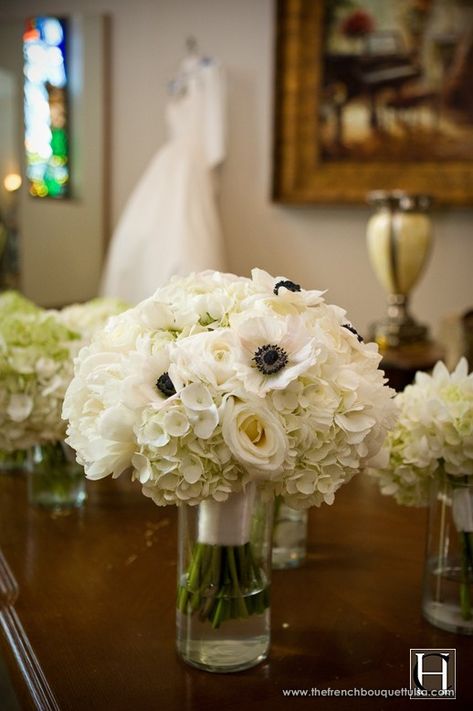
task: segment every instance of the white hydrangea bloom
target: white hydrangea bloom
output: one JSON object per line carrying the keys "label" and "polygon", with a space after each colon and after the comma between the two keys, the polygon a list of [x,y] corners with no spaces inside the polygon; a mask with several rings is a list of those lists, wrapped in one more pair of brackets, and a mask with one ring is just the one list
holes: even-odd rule
{"label": "white hydrangea bloom", "polygon": [[70,329],[80,334],[85,341],[88,341],[97,329],[103,327],[108,319],[112,316],[120,313],[128,308],[128,304],[118,299],[108,298],[96,298],[84,303],[74,304],[66,307],[57,312],[59,320]]}
{"label": "white hydrangea bloom", "polygon": [[377,346],[360,343],[356,335],[345,328],[345,311],[325,303],[321,291],[305,291],[283,277],[275,279],[261,270],[254,270],[250,279],[210,271],[171,280],[150,298],[125,313],[111,319],[76,359],[75,375],[65,398],[63,416],[69,420],[67,442],[74,448],[90,479],[117,475],[130,468],[146,494],[160,505],[186,503],[196,504],[205,499],[223,501],[255,479],[269,497],[281,493],[292,506],[301,507],[333,502],[335,491],[348,480],[378,451],[394,418],[393,392],[385,386]]}
{"label": "white hydrangea bloom", "polygon": [[77,334],[66,328],[53,313],[44,311],[31,305],[23,311],[21,301],[16,301],[15,308],[2,311],[0,323],[0,451],[10,452],[29,448],[36,444],[63,439],[65,432],[65,424],[60,417],[64,395],[72,376],[73,368],[72,359],[80,342]]}
{"label": "white hydrangea bloom", "polygon": [[87,303],[68,307],[60,311],[42,309],[15,292],[4,292],[0,297],[0,450],[9,451],[27,449],[36,444],[64,439],[65,433],[65,424],[61,416],[64,395],[73,375],[73,359],[83,344],[89,340],[93,332],[103,325],[110,316],[124,310],[125,304],[111,299],[97,299]]}
{"label": "white hydrangea bloom", "polygon": [[407,505],[424,505],[428,503],[429,490],[432,478],[443,472],[452,477],[473,475],[473,373],[469,374],[466,358],[462,358],[451,375],[442,361],[437,363],[431,375],[418,371],[414,384],[406,387],[404,391],[396,396],[395,400],[399,410],[399,420],[387,439],[385,447],[385,462],[369,473],[378,478],[382,493],[393,495],[399,503]]}

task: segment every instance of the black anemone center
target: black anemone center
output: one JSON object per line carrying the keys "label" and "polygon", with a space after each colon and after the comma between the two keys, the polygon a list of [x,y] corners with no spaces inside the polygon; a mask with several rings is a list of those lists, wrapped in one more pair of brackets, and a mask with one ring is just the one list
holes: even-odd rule
{"label": "black anemone center", "polygon": [[167,397],[170,397],[176,394],[176,391],[171,379],[167,371],[159,377],[156,383],[156,386],[159,391]]}
{"label": "black anemone center", "polygon": [[280,346],[267,344],[258,348],[253,358],[259,371],[266,375],[270,375],[275,373],[282,369],[288,362],[288,357],[286,352]]}
{"label": "black anemone center", "polygon": [[277,282],[273,290],[274,294],[278,296],[279,289],[283,287],[292,292],[300,292],[301,290],[300,285],[293,282],[289,280],[282,280]]}
{"label": "black anemone center", "polygon": [[343,327],[347,329],[349,331],[356,336],[359,342],[363,342],[363,338],[362,337],[352,325],[348,323],[344,324],[343,323]]}

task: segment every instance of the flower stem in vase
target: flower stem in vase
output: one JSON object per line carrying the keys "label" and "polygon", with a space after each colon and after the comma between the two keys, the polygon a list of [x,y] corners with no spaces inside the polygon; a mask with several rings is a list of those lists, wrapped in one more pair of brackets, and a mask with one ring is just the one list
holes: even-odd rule
{"label": "flower stem in vase", "polygon": [[[226,502],[204,501],[196,507],[180,507],[180,536],[188,539],[185,544],[181,539],[181,573],[178,580],[177,600],[178,622],[178,648],[185,660],[194,665],[214,671],[231,671],[252,666],[265,657],[269,643],[270,582],[269,578],[270,528],[258,513],[254,488],[252,484],[243,492],[231,494]],[[195,525],[189,524],[189,517],[194,516]],[[196,540],[192,543],[192,531],[196,533]]]}
{"label": "flower stem in vase", "polygon": [[308,510],[297,510],[290,507],[286,504],[281,496],[276,496],[274,506],[273,542],[272,549],[272,569],[286,569],[298,567],[305,562],[307,545]]}
{"label": "flower stem in vase", "polygon": [[467,531],[461,531],[461,548],[462,552],[461,561],[460,603],[462,616],[464,620],[468,621],[473,620],[471,596],[471,587],[473,580],[473,548],[472,533]]}
{"label": "flower stem in vase", "polygon": [[471,588],[473,581],[473,507],[471,489],[471,483],[467,477],[463,477],[456,481],[453,477],[449,477],[452,488],[452,513],[454,524],[459,536],[460,576],[459,592],[461,616],[466,621],[473,620]]}
{"label": "flower stem in vase", "polygon": [[[253,614],[261,614],[269,605],[269,585],[264,582],[262,574],[253,556],[250,541],[241,546],[221,546],[204,544],[197,542],[193,550],[191,563],[188,570],[186,583],[179,585],[177,607],[184,615],[197,613],[200,621],[209,621],[216,630],[225,620],[245,618]],[[257,590],[249,596],[247,592]]]}
{"label": "flower stem in vase", "polygon": [[86,498],[85,479],[82,467],[76,463],[72,450],[62,442],[49,442],[34,447],[30,457],[29,466],[28,494],[30,503],[51,509],[58,510],[79,507],[83,504]]}
{"label": "flower stem in vase", "polygon": [[27,456],[26,450],[17,450],[10,452],[0,450],[0,473],[6,472],[17,471],[21,471],[25,464]]}

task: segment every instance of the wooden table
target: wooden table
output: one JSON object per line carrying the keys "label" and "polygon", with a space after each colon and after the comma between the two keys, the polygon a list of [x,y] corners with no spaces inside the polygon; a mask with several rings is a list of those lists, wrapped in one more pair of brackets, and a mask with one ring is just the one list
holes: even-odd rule
{"label": "wooden table", "polygon": [[157,508],[124,480],[89,483],[89,499],[83,511],[60,517],[26,504],[26,482],[21,475],[0,475],[0,546],[5,562],[0,568],[0,619],[11,640],[1,639],[21,707],[43,709],[129,711],[220,709],[224,711],[307,708],[330,709],[405,709],[411,702],[406,698],[287,698],[282,689],[336,688],[394,689],[409,688],[409,648],[457,648],[458,699],[445,708],[466,708],[465,701],[473,698],[473,639],[440,631],[421,619],[420,602],[426,511],[398,507],[392,500],[381,497],[373,480],[360,476],[339,492],[335,505],[311,511],[309,528],[310,544],[307,564],[299,570],[274,572],[272,614],[273,641],[270,659],[254,669],[234,675],[214,675],[185,666],[174,653],[174,611],[176,564],[176,510]]}

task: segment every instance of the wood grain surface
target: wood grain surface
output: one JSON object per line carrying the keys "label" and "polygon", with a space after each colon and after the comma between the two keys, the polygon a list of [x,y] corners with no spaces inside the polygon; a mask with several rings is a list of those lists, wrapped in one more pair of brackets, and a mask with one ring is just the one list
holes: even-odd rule
{"label": "wood grain surface", "polygon": [[214,675],[187,667],[175,654],[174,610],[176,575],[176,510],[157,508],[128,482],[107,480],[88,484],[89,499],[84,509],[61,517],[26,505],[26,480],[21,474],[0,476],[0,614],[4,634],[0,638],[17,693],[24,708],[76,710],[151,711],[155,709],[190,711],[217,708],[223,711],[261,709],[403,709],[411,703],[407,698],[287,698],[282,689],[354,689],[400,689],[409,687],[409,648],[457,648],[458,700],[449,702],[447,708],[466,708],[473,697],[473,639],[443,632],[429,625],[419,614],[426,516],[425,511],[402,508],[379,494],[375,483],[361,475],[339,492],[334,506],[310,511],[308,558],[304,568],[273,573],[272,644],[270,659],[252,670],[232,675]]}

